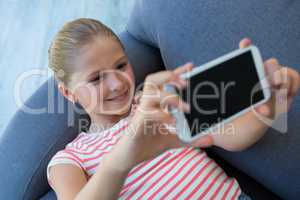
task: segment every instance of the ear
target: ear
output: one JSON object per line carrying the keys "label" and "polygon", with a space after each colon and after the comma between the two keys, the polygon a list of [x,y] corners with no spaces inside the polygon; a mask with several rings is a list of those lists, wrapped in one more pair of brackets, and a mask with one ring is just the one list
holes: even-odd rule
{"label": "ear", "polygon": [[69,88],[67,88],[65,84],[61,82],[59,83],[58,84],[58,89],[61,94],[70,101],[74,104],[76,101],[75,95],[72,92]]}

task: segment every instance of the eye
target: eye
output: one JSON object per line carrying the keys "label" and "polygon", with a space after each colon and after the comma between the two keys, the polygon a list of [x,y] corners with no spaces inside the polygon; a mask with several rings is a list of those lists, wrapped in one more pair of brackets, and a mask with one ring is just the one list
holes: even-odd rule
{"label": "eye", "polygon": [[103,75],[98,75],[96,76],[89,81],[89,82],[94,83],[104,80],[102,79],[104,78]]}
{"label": "eye", "polygon": [[129,63],[125,62],[123,63],[122,63],[118,65],[117,65],[116,69],[120,70],[124,69],[127,65]]}

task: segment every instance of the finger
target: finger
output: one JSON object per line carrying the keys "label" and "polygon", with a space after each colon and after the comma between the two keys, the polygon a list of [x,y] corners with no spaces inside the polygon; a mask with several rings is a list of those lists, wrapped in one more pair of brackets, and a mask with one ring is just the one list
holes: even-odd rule
{"label": "finger", "polygon": [[288,76],[287,72],[287,68],[283,68],[278,72],[280,72],[282,81],[282,83],[280,87],[280,89],[286,90],[283,92],[287,95],[288,94],[291,87],[291,77]]}
{"label": "finger", "polygon": [[147,76],[145,82],[145,84],[146,88],[148,83],[150,85],[161,86],[166,83],[174,80],[176,77],[175,73],[172,71],[162,71],[160,72],[154,73]]}
{"label": "finger", "polygon": [[154,112],[148,115],[149,116],[150,116],[153,121],[160,123],[174,124],[176,121],[176,119],[170,114],[166,112],[159,110],[156,111],[158,112]]}
{"label": "finger", "polygon": [[275,75],[278,78],[276,79],[280,79],[282,81],[280,83],[275,86],[277,86],[274,91],[275,103],[275,104],[279,106],[280,107],[275,107],[277,108],[276,112],[279,113],[286,112],[288,107],[287,108],[288,96],[289,89],[291,86],[291,81],[289,77],[287,76],[287,72],[286,68],[282,68],[282,69],[276,72]]}
{"label": "finger", "polygon": [[194,65],[193,63],[189,62],[185,64],[184,65],[179,67],[174,70],[174,73],[177,75],[179,75],[187,72],[192,70],[192,69]]}
{"label": "finger", "polygon": [[178,89],[179,90],[181,90],[185,88],[185,86],[186,88],[188,84],[187,80],[185,80],[179,77],[176,78],[172,81],[171,81],[166,84],[172,85]]}
{"label": "finger", "polygon": [[274,73],[274,79],[275,85],[274,83],[275,88],[279,89],[279,88],[283,87],[288,90],[288,95],[291,96],[295,96],[297,93],[299,89],[300,85],[300,78],[298,72],[294,70],[291,68],[285,67],[281,67],[280,70],[279,70]]}
{"label": "finger", "polygon": [[180,90],[187,86],[187,81],[181,78],[180,77],[181,74],[191,71],[194,65],[193,63],[189,62],[182,66],[175,69],[174,72],[177,76],[176,78],[175,76],[175,81],[172,81],[168,83],[172,85],[173,85],[179,89]]}
{"label": "finger", "polygon": [[291,81],[291,88],[289,90],[289,95],[294,96],[296,95],[300,87],[300,78],[299,73],[295,70],[291,68],[287,67],[287,76],[289,76]]}
{"label": "finger", "polygon": [[179,97],[178,95],[170,93],[164,91],[162,92],[161,93],[161,99],[160,104],[162,109],[166,107],[170,107],[177,108],[181,111],[185,112],[189,112],[190,110],[190,106]]}
{"label": "finger", "polygon": [[278,90],[283,89],[288,90],[290,88],[291,84],[291,79],[288,75],[287,72],[287,68],[281,68],[281,69],[276,71],[273,76],[274,78],[275,85]]}
{"label": "finger", "polygon": [[239,48],[245,48],[251,45],[252,43],[251,39],[247,38],[242,39],[239,43]]}
{"label": "finger", "polygon": [[187,63],[177,68],[176,70],[172,71],[171,70],[167,71],[162,71],[148,75],[145,80],[153,83],[154,82],[159,85],[161,85],[168,82],[175,81],[179,78],[179,75],[184,73],[190,70],[192,70],[191,69],[193,65],[192,63]]}
{"label": "finger", "polygon": [[270,117],[271,113],[270,107],[266,104],[262,104],[264,105],[259,105],[259,106],[255,108],[256,112],[260,114],[261,115],[265,116],[266,117]]}
{"label": "finger", "polygon": [[277,60],[278,59],[272,58],[264,62],[265,69],[267,77],[267,78],[269,82],[272,87],[278,87],[280,85],[281,81],[280,76],[276,75],[276,78],[275,76],[276,72],[280,70],[281,68]]}
{"label": "finger", "polygon": [[187,81],[185,80],[175,80],[177,81],[172,81],[166,84],[174,85],[173,86],[175,87],[180,90],[181,90],[187,86]]}
{"label": "finger", "polygon": [[163,84],[169,83],[173,83],[176,87],[179,87],[179,89],[187,85],[185,80],[181,79],[179,75],[190,70],[193,65],[192,63],[188,63],[178,68],[175,74],[175,71],[168,70],[170,71],[162,71],[155,73],[151,74],[147,76],[144,85],[146,90],[147,89],[162,88]]}
{"label": "finger", "polygon": [[172,71],[163,71],[148,75],[145,80],[143,87],[143,91],[144,95],[151,94],[155,93],[155,94],[159,91],[160,91],[164,84],[165,84],[171,81],[173,76],[175,76],[174,72]]}
{"label": "finger", "polygon": [[284,81],[285,77],[286,79],[285,75],[282,74],[281,70],[278,70],[274,72],[273,77],[274,84],[273,85],[277,88],[279,88]]}

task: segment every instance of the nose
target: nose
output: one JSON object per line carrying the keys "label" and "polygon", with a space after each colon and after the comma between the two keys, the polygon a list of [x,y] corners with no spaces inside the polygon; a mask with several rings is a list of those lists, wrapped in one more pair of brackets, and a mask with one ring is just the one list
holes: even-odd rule
{"label": "nose", "polygon": [[107,80],[107,84],[111,92],[112,91],[118,91],[122,90],[122,89],[124,86],[124,84],[121,78],[117,73],[113,72],[112,72],[110,73],[109,73],[106,80]]}

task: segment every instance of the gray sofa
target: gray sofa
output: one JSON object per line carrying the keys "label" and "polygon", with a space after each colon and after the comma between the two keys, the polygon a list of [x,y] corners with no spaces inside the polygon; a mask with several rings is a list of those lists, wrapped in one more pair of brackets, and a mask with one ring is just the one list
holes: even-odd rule
{"label": "gray sofa", "polygon": [[[264,58],[276,57],[284,64],[300,70],[300,1],[284,0],[263,1],[255,0],[250,1],[216,0],[207,1],[191,0],[137,0],[128,24],[126,30],[119,35],[125,47],[135,71],[138,83],[142,82],[146,74],[167,68],[173,68],[187,61],[192,61],[196,64],[202,64],[236,48],[240,39],[246,36],[252,38],[255,44],[260,48]],[[67,143],[74,139],[81,129],[78,124],[80,119],[89,119],[77,104],[76,109],[58,93],[55,81],[51,78],[35,92],[25,105],[31,108],[45,108],[49,111],[38,114],[29,114],[21,109],[17,112],[7,127],[0,140],[0,199],[14,200],[19,199],[43,199],[51,200],[56,199],[54,192],[50,188],[46,179],[46,166],[52,156]],[[287,134],[281,134],[272,129],[268,131],[261,141],[246,151],[235,153],[229,152],[216,148],[207,149],[208,154],[216,160],[225,170],[228,174],[237,178],[243,190],[254,199],[298,199],[300,195],[300,137],[299,133],[300,101],[298,94],[288,116],[288,125],[289,129]],[[240,70],[241,76],[247,76]]]}

